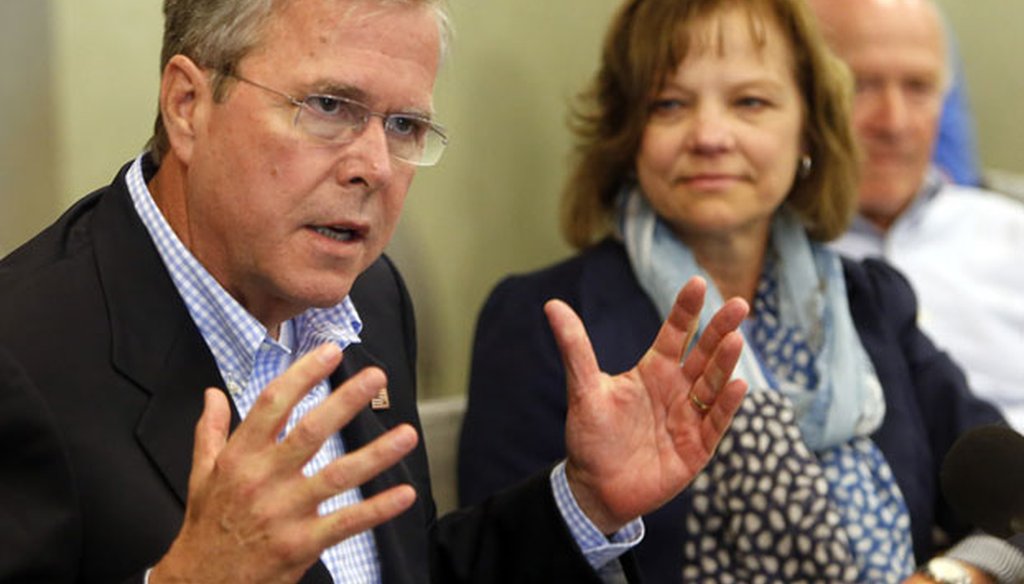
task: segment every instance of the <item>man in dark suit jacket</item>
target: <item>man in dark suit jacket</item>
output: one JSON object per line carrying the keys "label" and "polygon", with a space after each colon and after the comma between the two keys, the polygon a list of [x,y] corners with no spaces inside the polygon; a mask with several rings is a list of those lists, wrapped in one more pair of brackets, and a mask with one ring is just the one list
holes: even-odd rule
{"label": "man in dark suit jacket", "polygon": [[[2,344],[11,349],[0,357],[0,436],[3,442],[0,488],[1,521],[0,580],[42,582],[113,582],[153,565],[167,549],[180,527],[188,489],[194,426],[203,409],[202,388],[224,385],[210,354],[131,205],[121,173],[111,186],[86,198],[31,243],[5,259],[0,270],[3,305]],[[364,444],[403,422],[419,426],[415,408],[414,337],[411,306],[400,278],[387,258],[380,258],[360,276],[350,293],[365,324],[360,344],[351,345],[331,382],[336,385],[371,363],[386,370],[391,406],[385,410],[364,409],[341,431],[346,443]],[[477,538],[490,537],[495,548],[529,543],[541,552],[518,568],[530,580],[589,568],[565,560],[582,560],[557,515],[546,481],[536,481],[524,490],[495,501],[454,532],[464,539],[446,538],[444,546],[471,546]],[[421,495],[410,511],[374,528],[385,582],[420,582],[428,571],[427,534],[435,519],[425,454],[419,445],[402,463],[363,486],[366,498],[400,483],[412,484]],[[502,541],[503,531],[479,532],[488,515],[499,520],[510,508],[514,512],[502,521],[533,523],[536,533],[529,542]],[[306,582],[331,582],[319,563]]]}
{"label": "man in dark suit jacket", "polygon": [[[83,199],[49,228],[0,263],[0,581],[59,582],[331,582],[350,577],[387,582],[601,581],[597,569],[637,541],[636,518],[680,492],[707,461],[743,397],[743,382],[728,381],[741,345],[733,332],[746,313],[742,302],[727,303],[680,367],[704,295],[701,282],[690,283],[651,349],[632,372],[613,378],[600,373],[579,319],[562,303],[546,307],[569,375],[568,459],[562,465],[476,507],[436,520],[415,405],[415,338],[410,300],[396,270],[381,253],[397,221],[415,166],[436,163],[447,138],[428,117],[446,20],[437,2],[168,0],[158,123],[151,150],[120,172],[111,185]],[[341,350],[338,343],[298,346],[243,409],[235,390],[223,391],[227,377],[214,339],[228,325],[212,324],[199,314],[189,278],[205,276],[229,308],[261,330],[264,342],[287,345],[285,338],[311,310],[351,303],[363,328],[353,324],[359,338]],[[341,444],[341,453],[305,475],[304,466],[326,444]],[[342,493],[356,495],[349,503],[325,512],[319,505]],[[368,543],[356,553],[331,554],[354,537]],[[306,414],[293,419],[292,409],[314,399]],[[601,542],[584,542],[589,529]]]}

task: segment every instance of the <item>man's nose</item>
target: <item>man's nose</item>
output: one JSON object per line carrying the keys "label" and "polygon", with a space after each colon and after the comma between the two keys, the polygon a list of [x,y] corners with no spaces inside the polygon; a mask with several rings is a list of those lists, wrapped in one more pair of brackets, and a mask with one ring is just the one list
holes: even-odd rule
{"label": "man's nose", "polygon": [[905,129],[908,123],[909,111],[907,99],[900,87],[891,84],[878,94],[871,117],[871,121],[875,128],[891,135],[897,135]]}
{"label": "man's nose", "polygon": [[344,155],[338,165],[338,182],[353,184],[363,183],[372,189],[378,188],[390,178],[395,160],[391,157],[383,119],[372,115],[364,127],[344,149]]}

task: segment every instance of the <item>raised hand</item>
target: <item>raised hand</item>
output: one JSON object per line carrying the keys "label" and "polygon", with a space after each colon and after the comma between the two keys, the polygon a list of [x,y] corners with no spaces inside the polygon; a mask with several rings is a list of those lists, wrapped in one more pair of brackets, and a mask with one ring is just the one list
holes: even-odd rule
{"label": "raised hand", "polygon": [[692,350],[683,358],[697,328],[707,284],[696,276],[684,286],[652,346],[633,369],[613,377],[600,371],[589,339],[578,316],[565,304],[554,299],[544,306],[567,372],[568,409],[566,433],[568,457],[566,471],[569,484],[582,510],[606,535],[614,532],[630,521],[661,506],[689,484],[709,460],[745,395],[746,382],[729,379],[742,350],[742,338],[736,330],[749,310],[743,299],[729,300],[713,317]]}
{"label": "raised hand", "polygon": [[409,425],[398,426],[364,447],[340,457],[310,478],[301,471],[329,436],[349,422],[385,384],[385,376],[379,369],[367,368],[335,390],[320,406],[303,417],[283,441],[278,439],[294,406],[318,381],[328,376],[341,361],[341,350],[329,343],[303,357],[265,388],[246,418],[228,439],[230,411],[225,394],[219,390],[207,389],[203,414],[197,425],[187,506],[183,526],[170,549],[150,575],[151,584],[170,582],[296,582],[325,549],[344,539],[393,518],[414,503],[415,492],[410,485],[400,485],[324,517],[318,515],[317,506],[326,499],[365,482],[400,460],[417,445],[416,431]]}

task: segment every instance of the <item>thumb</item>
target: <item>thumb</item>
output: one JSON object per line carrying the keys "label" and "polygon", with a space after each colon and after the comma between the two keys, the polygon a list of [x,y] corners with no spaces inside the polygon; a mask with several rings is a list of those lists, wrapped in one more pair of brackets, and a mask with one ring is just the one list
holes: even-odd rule
{"label": "thumb", "polygon": [[216,388],[207,388],[204,394],[204,406],[202,414],[196,425],[192,467],[189,482],[191,491],[199,487],[212,472],[216,460],[226,444],[230,426],[230,409],[225,394]]}
{"label": "thumb", "polygon": [[598,364],[590,341],[582,322],[576,313],[565,303],[559,300],[550,300],[544,305],[545,313],[559,349],[566,372],[570,403],[578,392],[585,388],[595,386],[598,382],[596,378],[600,375]]}

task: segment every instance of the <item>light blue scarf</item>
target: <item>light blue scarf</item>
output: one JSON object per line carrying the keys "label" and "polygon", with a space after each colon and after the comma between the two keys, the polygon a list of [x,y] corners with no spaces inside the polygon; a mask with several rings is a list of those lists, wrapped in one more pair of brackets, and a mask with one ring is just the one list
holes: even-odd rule
{"label": "light blue scarf", "polygon": [[[776,379],[762,363],[746,339],[735,376],[746,380],[752,391],[777,390],[792,402],[804,441],[815,452],[844,443],[857,436],[867,436],[881,425],[885,410],[881,386],[854,327],[847,302],[845,282],[839,257],[824,246],[810,242],[802,225],[793,212],[783,206],[773,219],[771,243],[778,257],[780,317],[783,323],[801,328],[817,358],[818,387],[806,388]],[[637,186],[627,188],[620,196],[618,226],[633,269],[641,285],[663,317],[667,316],[679,290],[692,275],[702,275],[709,284],[700,322],[700,330],[704,329],[713,313],[722,306],[723,301],[712,280],[697,263],[692,253],[674,234],[668,225],[657,216]]]}

